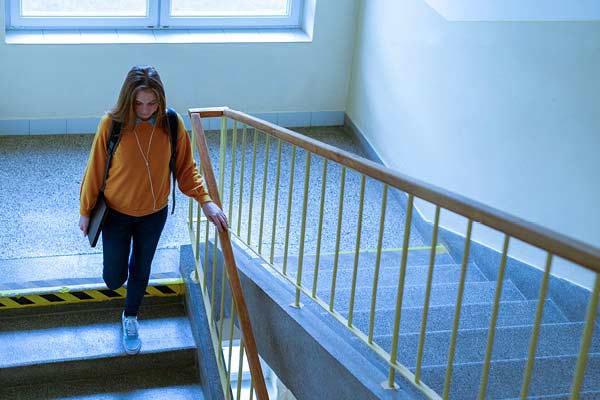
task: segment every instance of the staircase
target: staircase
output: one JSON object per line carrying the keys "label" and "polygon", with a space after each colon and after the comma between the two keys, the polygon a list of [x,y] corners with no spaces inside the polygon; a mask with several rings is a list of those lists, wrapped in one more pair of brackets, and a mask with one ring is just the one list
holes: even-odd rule
{"label": "staircase", "polygon": [[196,365],[196,348],[189,320],[181,296],[160,298],[146,298],[140,312],[140,333],[143,344],[140,354],[129,357],[123,350],[121,340],[121,325],[122,299],[98,303],[74,304],[7,310],[0,311],[0,399],[150,399],[204,399],[203,393]]}
{"label": "staircase", "polygon": [[[319,348],[316,331],[322,328],[309,315],[316,304],[309,296],[316,273],[316,253],[320,252],[316,290],[320,304],[326,309],[331,303],[337,318],[320,309],[320,319],[338,336],[321,338],[323,347],[343,365],[353,364],[353,373],[375,368],[381,376],[387,376],[390,367],[354,334],[344,328],[340,320],[350,318],[350,301],[354,271],[359,177],[351,171],[345,176],[346,194],[339,194],[345,178],[337,164],[328,168],[323,230],[318,222],[321,157],[313,157],[310,173],[306,232],[300,217],[303,181],[300,171],[305,171],[305,151],[290,152],[289,147],[283,149],[282,176],[275,185],[273,160],[278,159],[272,145],[266,162],[263,137],[259,136],[259,158],[255,164],[265,166],[264,189],[267,197],[265,233],[261,244],[257,211],[241,206],[242,228],[237,227],[238,219],[233,218],[242,242],[246,242],[246,231],[251,250],[239,249],[247,254],[243,273],[247,279],[244,291],[264,301],[266,293],[273,292],[272,304],[259,306],[257,299],[249,298],[248,303],[257,303],[252,311],[259,325],[270,324],[271,330],[262,330],[264,351],[274,353],[262,356],[277,364],[284,349],[295,357],[309,358],[308,349]],[[363,337],[369,335],[372,306],[375,310],[372,342],[389,354],[392,350],[392,335],[402,254],[401,245],[406,212],[403,194],[389,198],[381,257],[378,262],[376,250],[381,192],[381,187],[367,183],[352,322],[352,328],[360,330]],[[541,280],[533,279],[523,284],[523,275],[536,276],[525,271],[529,266],[521,265],[516,274],[506,273],[503,283],[485,399],[519,399],[535,319]],[[479,258],[471,256],[468,260],[448,397],[454,399],[478,399],[496,290],[498,267],[479,268]],[[446,238],[443,231],[437,241],[442,244],[436,254],[420,379],[440,395],[444,392],[451,340],[462,269],[462,254],[456,250],[456,237]],[[545,301],[528,398],[569,398],[584,328],[584,319],[573,318],[569,310],[561,309],[551,289]],[[399,362],[415,374],[429,265],[431,225],[414,215],[412,222],[397,349]],[[596,331],[593,336],[581,397],[600,399],[599,335]],[[282,363],[271,367],[300,398],[311,398],[302,385],[294,385],[292,380],[317,383],[321,372],[295,364],[294,374],[289,373],[291,366]],[[401,385],[400,391],[376,391],[388,381],[383,378],[373,385],[373,380],[365,379],[361,389],[371,390],[370,395],[346,390],[343,398],[420,398]],[[305,308],[295,309],[288,306],[294,299],[272,287],[280,283],[293,293],[299,261],[302,263],[302,285],[305,290],[300,299]],[[265,268],[269,255],[271,226],[276,227],[274,269],[286,278],[276,282],[256,271]],[[291,215],[291,239],[288,250],[284,201],[291,197],[298,203]],[[238,143],[235,153],[227,149],[226,161],[254,157]],[[230,193],[228,199],[236,199],[241,189],[226,178],[224,193]],[[273,314],[285,313],[295,330],[281,328],[287,321],[277,322],[261,307]],[[323,398],[339,398],[340,394],[327,390],[337,382],[323,382]],[[293,349],[289,334],[303,335],[301,347]],[[376,265],[379,261],[377,295],[373,305],[372,297]],[[270,220],[275,187],[281,203]],[[243,172],[235,170],[235,179],[253,175],[247,163]],[[550,286],[555,288],[569,284],[553,276]],[[255,185],[246,181],[243,195],[247,202],[249,188]],[[316,236],[323,232],[323,243],[315,248]],[[300,239],[304,241],[302,260],[298,257]],[[338,198],[346,200],[338,217]],[[577,301],[575,308],[585,311],[586,303]],[[326,370],[339,367],[331,362],[321,368]],[[336,343],[349,352],[335,351]],[[309,365],[318,365],[318,357],[314,356]],[[237,215],[238,205],[234,201],[233,216]],[[347,386],[349,382],[339,381],[337,386]],[[316,340],[316,345],[308,345],[307,340]],[[398,384],[405,380],[396,373]],[[294,169],[292,165],[292,154],[296,154]],[[288,177],[293,194],[287,190]],[[245,220],[251,214],[252,225]],[[256,256],[260,251],[264,260]]]}
{"label": "staircase", "polygon": [[[455,354],[450,399],[477,399],[488,337],[488,330],[497,282],[486,277],[472,260],[468,265]],[[509,278],[504,280],[486,399],[510,399],[519,397],[538,299],[527,299]],[[553,300],[548,298],[545,304],[534,369],[529,394],[530,398],[568,399],[584,324],[580,321],[569,321]],[[436,255],[422,365],[421,379],[438,393],[443,393],[461,267],[446,251]],[[415,373],[427,279],[429,251],[417,250],[409,252],[398,342],[398,360]],[[373,341],[389,353],[391,349],[398,277],[401,263],[401,252],[387,252],[381,259],[373,335]],[[372,288],[375,260],[374,252],[361,253],[357,281],[371,284],[359,284],[356,290],[352,325],[368,335],[369,330]],[[335,309],[348,319],[354,255],[340,254],[338,261],[335,298]],[[588,363],[582,398],[600,399],[600,352],[591,355]],[[334,256],[328,255],[322,258],[319,265],[317,295],[328,304],[330,299]],[[314,265],[305,263],[302,280],[304,286],[313,287]],[[364,346],[357,338],[338,329],[341,337],[358,348]],[[289,258],[288,275],[296,279],[296,258]],[[364,351],[365,355],[384,372],[388,370],[382,361]],[[591,348],[600,351],[600,334],[595,333]],[[322,318],[330,317],[323,311]]]}
{"label": "staircase", "polygon": [[[0,399],[114,398],[127,399],[165,398],[172,399],[203,399],[206,391],[201,381],[203,360],[199,361],[193,337],[198,334],[187,314],[182,295],[165,299],[145,301],[140,316],[143,345],[141,355],[125,356],[120,344],[120,300],[98,303],[0,310]],[[254,258],[253,270],[245,269],[244,286],[261,352],[278,376],[290,379],[291,363],[303,362],[302,374],[291,375],[298,382],[284,381],[291,389],[306,382],[306,375],[311,374],[318,380],[335,371],[314,365],[314,354],[306,349],[321,350],[332,343],[337,347],[335,367],[341,370],[351,361],[344,353],[348,349],[360,353],[361,370],[377,371],[379,389],[388,372],[387,364],[328,314],[321,310],[308,324],[294,324],[295,335],[311,330],[311,323],[320,322],[336,335],[321,343],[293,349],[285,346],[290,338],[279,335],[278,326],[296,322],[309,311],[312,300],[302,295],[303,310],[288,306],[293,300],[291,286],[264,273],[263,263]],[[538,299],[530,294],[539,292],[540,280],[531,281],[528,293],[507,274],[504,280],[486,399],[518,399]],[[478,266],[478,259],[471,257],[468,264],[449,398],[462,400],[477,398],[494,296],[497,283],[488,270]],[[582,319],[573,317],[550,296],[546,299],[529,398],[568,399],[583,326]],[[451,247],[442,245],[436,255],[421,379],[440,394],[443,390],[459,279],[461,274],[460,255],[447,251]],[[426,223],[421,222],[412,226],[398,342],[398,360],[414,372],[423,311],[429,255],[427,235],[415,227]],[[396,245],[384,242],[379,273],[372,341],[389,353],[401,254]],[[353,312],[353,326],[368,334],[376,258],[375,247],[377,228],[363,226],[363,243],[357,271],[357,289]],[[349,317],[349,302],[354,264],[354,235],[343,233],[341,250],[337,260],[334,307],[344,318]],[[78,279],[96,275],[79,267],[55,274],[50,267],[64,261],[64,257],[33,268],[28,259],[1,260],[0,269],[20,282],[26,275],[31,282],[77,275]],[[324,240],[318,274],[317,294],[326,304],[330,301],[334,262],[334,236],[330,234]],[[593,337],[581,399],[600,399],[600,342],[596,331]],[[302,284],[311,289],[315,272],[315,248],[316,216],[312,216],[304,257]],[[329,390],[324,381],[320,398],[366,399],[367,390],[352,392],[346,380],[330,382],[339,387]],[[401,238],[404,210],[398,198],[388,204],[388,214],[401,217],[386,226],[386,238]],[[297,264],[297,241],[292,241],[286,269],[287,276],[295,281]],[[275,267],[282,268],[283,219],[278,215]],[[374,211],[370,222],[377,223],[380,193],[370,192],[367,184],[368,208]],[[264,300],[275,293],[281,296],[277,306],[286,313],[274,314]],[[326,209],[334,215],[337,199],[336,193],[328,193]],[[388,390],[380,398],[421,398]],[[262,274],[257,291],[247,285],[254,274]],[[301,181],[296,180],[294,199],[301,199]],[[349,215],[356,215],[356,200],[343,211]],[[358,178],[348,175],[345,182],[357,188]],[[339,181],[339,175],[333,168],[327,180]],[[276,321],[271,325],[254,323],[268,317]],[[318,190],[313,190],[310,202],[318,205]],[[318,161],[313,161],[315,174],[320,174]],[[186,210],[181,208],[175,216],[186,217]],[[338,141],[343,135],[337,130],[332,136]],[[295,350],[294,360],[287,358],[289,350]],[[280,362],[271,362],[270,351]],[[254,223],[252,237],[259,237]],[[286,199],[285,190],[281,190],[281,199]],[[158,272],[166,264],[159,261]],[[200,308],[198,303],[186,310]],[[289,176],[283,172],[282,183]],[[281,167],[287,169],[288,158]],[[81,150],[87,155],[87,144]]]}

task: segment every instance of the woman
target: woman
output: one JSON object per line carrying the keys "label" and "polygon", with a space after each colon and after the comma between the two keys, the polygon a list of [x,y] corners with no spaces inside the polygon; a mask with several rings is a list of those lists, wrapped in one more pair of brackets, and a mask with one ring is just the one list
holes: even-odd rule
{"label": "woman", "polygon": [[[127,281],[127,293],[122,318],[124,348],[129,355],[138,353],[141,347],[137,314],[148,283],[152,260],[167,217],[170,188],[170,171],[171,145],[167,123],[165,91],[157,70],[150,66],[134,66],[126,76],[115,108],[102,118],[95,136],[80,192],[80,229],[87,236],[91,213],[102,185],[107,157],[107,145],[113,120],[122,124],[120,141],[113,155],[104,192],[109,212],[102,230],[103,256],[103,278],[109,289],[114,290],[120,287]],[[225,214],[210,198],[194,161],[189,137],[186,133],[182,119],[178,116],[179,121],[176,152],[176,176],[180,190],[200,203],[205,215],[221,231],[229,228]]]}

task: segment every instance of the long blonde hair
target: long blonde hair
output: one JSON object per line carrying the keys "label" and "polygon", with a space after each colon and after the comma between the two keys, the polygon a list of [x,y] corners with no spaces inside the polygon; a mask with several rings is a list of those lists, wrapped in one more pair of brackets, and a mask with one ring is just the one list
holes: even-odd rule
{"label": "long blonde hair", "polygon": [[168,128],[165,116],[166,112],[166,98],[163,84],[157,71],[153,66],[133,66],[128,73],[121,88],[117,103],[113,109],[108,113],[114,120],[122,123],[125,128],[133,128],[137,115],[135,111],[135,101],[137,93],[141,90],[151,90],[155,95],[158,103],[158,107],[155,118],[155,124],[166,132]]}

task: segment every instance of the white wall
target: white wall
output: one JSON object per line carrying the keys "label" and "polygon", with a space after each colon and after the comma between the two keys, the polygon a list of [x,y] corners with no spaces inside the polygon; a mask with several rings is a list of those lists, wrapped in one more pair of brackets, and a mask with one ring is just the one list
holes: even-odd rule
{"label": "white wall", "polygon": [[[169,103],[182,113],[190,107],[227,106],[249,112],[318,111],[333,111],[344,110],[348,91],[357,5],[357,0],[326,0],[316,2],[313,41],[308,43],[231,43],[197,44],[100,44],[78,45],[6,45],[4,39],[4,14],[0,15],[0,119],[61,118],[97,117],[113,106],[126,73],[133,64],[151,64],[157,67],[165,84]],[[0,10],[4,10],[5,0],[0,0]]]}
{"label": "white wall", "polygon": [[[359,20],[347,113],[368,138],[387,164],[401,172],[453,191],[546,227],[600,247],[600,22],[448,22],[422,0],[374,0],[362,2]],[[584,285],[589,286],[589,275],[564,267],[556,273]],[[535,252],[514,247],[516,257],[532,262],[540,259]],[[465,222],[450,217],[443,223],[450,229],[465,234]],[[477,240],[498,245],[497,236],[478,228]]]}
{"label": "white wall", "polygon": [[600,19],[600,3],[594,0],[469,0],[424,0],[447,20],[454,21],[547,21],[551,20],[574,21],[592,21]]}

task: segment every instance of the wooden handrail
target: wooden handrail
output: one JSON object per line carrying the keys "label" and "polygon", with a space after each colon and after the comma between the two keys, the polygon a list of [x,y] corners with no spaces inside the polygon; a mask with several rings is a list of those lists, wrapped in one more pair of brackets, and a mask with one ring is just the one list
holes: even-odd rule
{"label": "wooden handrail", "polygon": [[192,114],[198,114],[202,117],[213,117],[226,116],[267,133],[273,136],[340,164],[403,191],[497,230],[596,272],[600,272],[600,249],[580,241],[470,199],[438,187],[413,178],[351,153],[304,136],[290,130],[226,107],[217,108],[195,108],[188,110]]}
{"label": "wooden handrail", "polygon": [[[230,287],[237,311],[247,355],[252,379],[258,400],[268,400],[268,394],[262,370],[259,359],[255,340],[242,288],[240,281],[229,235],[229,231],[219,231],[221,246],[230,283]],[[203,170],[203,176],[207,186],[209,194],[213,202],[222,208],[222,205],[207,146],[205,134],[202,125],[201,119],[198,113],[191,113],[192,124],[196,137],[197,148],[200,155],[200,159]],[[208,116],[216,116],[209,113]]]}

